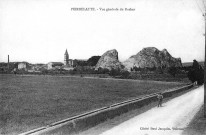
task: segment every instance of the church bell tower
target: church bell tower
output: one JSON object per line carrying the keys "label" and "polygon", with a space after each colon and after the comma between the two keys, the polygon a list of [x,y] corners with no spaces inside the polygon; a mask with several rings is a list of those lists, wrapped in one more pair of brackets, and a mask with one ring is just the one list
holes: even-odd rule
{"label": "church bell tower", "polygon": [[69,56],[67,50],[67,48],[64,55],[64,65],[68,65],[69,63]]}

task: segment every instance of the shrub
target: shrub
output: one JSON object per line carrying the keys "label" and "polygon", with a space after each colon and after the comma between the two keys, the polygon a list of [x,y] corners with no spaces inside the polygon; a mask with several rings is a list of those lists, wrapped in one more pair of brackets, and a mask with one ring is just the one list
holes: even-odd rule
{"label": "shrub", "polygon": [[175,76],[177,73],[177,68],[175,67],[169,67],[167,70],[168,73],[174,77],[175,77]]}
{"label": "shrub", "polygon": [[156,68],[156,71],[154,71],[158,74],[163,74],[163,69],[160,67]]}
{"label": "shrub", "polygon": [[100,74],[105,74],[109,73],[109,69],[105,68],[103,68],[99,67],[97,73]]}
{"label": "shrub", "polygon": [[193,84],[196,80],[198,84],[198,85],[202,85],[204,82],[204,71],[201,67],[201,69],[197,69],[199,70],[195,69],[197,70],[193,69],[188,72],[188,77],[189,79]]}
{"label": "shrub", "polygon": [[121,73],[119,69],[115,69],[113,67],[109,73],[109,75],[114,77],[115,76],[121,75]]}
{"label": "shrub", "polygon": [[125,78],[125,79],[129,77],[130,73],[127,71],[123,70],[121,73],[121,78]]}

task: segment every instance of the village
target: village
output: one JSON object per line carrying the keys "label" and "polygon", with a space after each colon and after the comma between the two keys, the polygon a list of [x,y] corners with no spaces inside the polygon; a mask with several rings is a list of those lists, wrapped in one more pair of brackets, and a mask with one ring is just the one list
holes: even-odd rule
{"label": "village", "polygon": [[76,60],[70,59],[69,60],[69,55],[67,49],[66,50],[64,56],[64,62],[49,62],[46,64],[32,64],[28,62],[10,62],[9,54],[8,57],[8,62],[6,63],[0,63],[0,73],[6,73],[10,72],[12,73],[18,71],[24,71],[30,73],[41,73],[42,71],[49,70],[60,70],[60,69],[69,71],[74,69],[74,67],[77,67],[78,63],[83,63],[87,61],[88,60],[78,59],[74,59]]}

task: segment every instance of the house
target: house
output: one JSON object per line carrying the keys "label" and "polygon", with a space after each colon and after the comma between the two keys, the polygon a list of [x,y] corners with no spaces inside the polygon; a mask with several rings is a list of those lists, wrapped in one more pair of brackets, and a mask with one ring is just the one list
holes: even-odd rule
{"label": "house", "polygon": [[34,64],[30,67],[32,68],[27,71],[29,72],[33,72],[34,74],[34,72],[38,73],[43,71],[46,70],[47,70],[47,64]]}
{"label": "house", "polygon": [[60,69],[62,65],[63,67],[64,64],[60,62],[49,62],[47,65],[47,69],[51,69],[56,68]]}
{"label": "house", "polygon": [[27,63],[23,62],[18,64],[18,68],[19,70],[24,69],[28,68],[27,67]]}
{"label": "house", "polygon": [[34,64],[32,68],[32,70],[37,71],[39,71],[47,69],[47,65],[45,64]]}
{"label": "house", "polygon": [[26,71],[31,69],[32,67],[32,65],[27,62],[21,62],[19,63],[18,64],[18,70],[25,70]]}

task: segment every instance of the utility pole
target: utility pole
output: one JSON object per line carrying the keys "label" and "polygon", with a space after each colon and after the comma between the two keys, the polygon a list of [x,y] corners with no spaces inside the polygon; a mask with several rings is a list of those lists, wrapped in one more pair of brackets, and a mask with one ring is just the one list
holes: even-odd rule
{"label": "utility pole", "polygon": [[[204,67],[204,118],[206,118],[206,11],[203,15],[205,20],[205,31],[204,35],[205,39],[205,54]],[[206,9],[205,8],[205,10],[206,10]]]}

